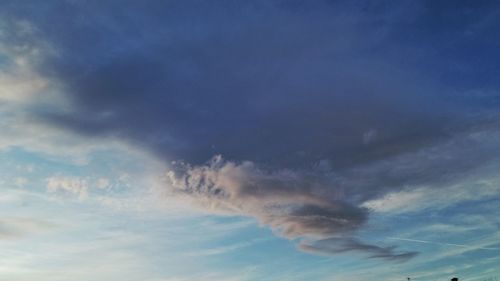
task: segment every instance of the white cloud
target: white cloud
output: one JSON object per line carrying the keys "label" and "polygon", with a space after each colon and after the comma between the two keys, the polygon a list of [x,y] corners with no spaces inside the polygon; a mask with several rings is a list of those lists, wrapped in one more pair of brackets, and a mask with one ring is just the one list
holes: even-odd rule
{"label": "white cloud", "polygon": [[19,187],[23,187],[30,181],[26,178],[22,177],[16,177],[14,180],[14,184]]}
{"label": "white cloud", "polygon": [[[494,127],[462,134],[456,136],[445,143],[431,146],[418,152],[400,156],[392,161],[381,162],[377,165],[360,170],[358,174],[360,178],[378,177],[385,172],[398,180],[398,176],[408,174],[423,177],[414,181],[404,182],[396,188],[388,188],[387,192],[362,203],[362,206],[367,208],[376,213],[395,214],[418,212],[431,209],[436,210],[444,209],[463,202],[483,200],[494,198],[500,195],[500,177],[497,172],[500,167],[500,160],[496,154],[491,152],[499,149],[500,132],[498,128]],[[434,169],[421,169],[430,163]],[[458,166],[457,171],[450,171],[454,166]],[[384,189],[382,181],[379,188]],[[468,169],[460,169],[465,165]],[[484,161],[477,161],[483,157]],[[432,174],[430,179],[425,178]]]}
{"label": "white cloud", "polygon": [[230,252],[253,246],[254,245],[258,243],[263,242],[270,239],[254,239],[252,240],[234,244],[211,248],[209,249],[204,249],[196,251],[186,253],[185,255],[190,256],[197,256],[195,257],[204,256],[208,256],[224,254]]}
{"label": "white cloud", "polygon": [[109,179],[107,178],[99,178],[96,182],[96,187],[98,187],[100,189],[104,189],[110,186],[110,184],[111,184]]}
{"label": "white cloud", "polygon": [[61,191],[71,193],[79,196],[80,199],[85,199],[88,195],[88,191],[89,187],[86,179],[84,179],[73,177],[58,176],[54,176],[46,179],[47,183],[47,191],[54,193]]}
{"label": "white cloud", "polygon": [[0,239],[19,238],[24,236],[41,232],[49,229],[55,227],[54,225],[48,222],[42,220],[30,218],[20,217],[5,217],[0,219]]}
{"label": "white cloud", "polygon": [[[500,179],[498,176],[479,173],[472,178],[464,179],[459,183],[442,186],[428,186],[388,193],[383,197],[365,202],[362,206],[378,213],[393,214],[397,214],[415,212],[419,212],[430,209],[439,210],[464,202],[481,200],[491,198],[500,194]],[[484,175],[485,179],[477,178]]]}
{"label": "white cloud", "polygon": [[[46,158],[69,162],[82,165],[88,163],[90,155],[97,151],[113,151],[139,158],[152,166],[160,163],[146,152],[132,146],[120,139],[112,138],[88,138],[50,124],[34,113],[38,110],[53,112],[67,112],[73,110],[73,105],[58,81],[44,75],[38,69],[38,64],[47,57],[56,56],[57,52],[46,42],[36,34],[37,29],[28,22],[24,21],[12,21],[7,24],[0,19],[0,57],[6,58],[7,63],[0,65],[0,133],[0,152],[14,148],[19,148],[27,151],[41,154]],[[28,38],[27,42],[10,40],[4,34],[12,34]]]}
{"label": "white cloud", "polygon": [[376,212],[380,212],[384,213],[391,212],[403,212],[411,208],[415,208],[414,204],[420,200],[425,199],[425,189],[421,188],[416,190],[410,191],[402,191],[390,193],[379,199],[372,200],[365,202],[362,206],[370,209]]}

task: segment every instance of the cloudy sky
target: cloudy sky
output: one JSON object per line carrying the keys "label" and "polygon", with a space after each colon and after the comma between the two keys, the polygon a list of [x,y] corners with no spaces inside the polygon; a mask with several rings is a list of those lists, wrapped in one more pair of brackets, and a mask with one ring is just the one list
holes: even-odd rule
{"label": "cloudy sky", "polygon": [[374,280],[448,280],[456,275],[464,280],[482,280],[500,275],[500,79],[500,4],[496,1],[343,1],[260,0],[180,1],[77,0],[19,1],[2,0],[0,6],[0,281],[84,281],[117,280],[127,281]]}

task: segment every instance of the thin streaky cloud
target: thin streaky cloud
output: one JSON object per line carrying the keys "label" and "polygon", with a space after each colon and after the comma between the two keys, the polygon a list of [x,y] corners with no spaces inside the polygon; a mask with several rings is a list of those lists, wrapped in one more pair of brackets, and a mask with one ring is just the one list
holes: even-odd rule
{"label": "thin streaky cloud", "polygon": [[437,242],[424,240],[413,239],[403,238],[393,237],[389,237],[386,239],[394,240],[405,241],[419,243],[430,244],[446,246],[451,246],[464,248],[468,248],[482,250],[493,250],[497,251],[500,250],[500,248],[488,247],[479,247],[471,245],[460,244],[450,243]]}

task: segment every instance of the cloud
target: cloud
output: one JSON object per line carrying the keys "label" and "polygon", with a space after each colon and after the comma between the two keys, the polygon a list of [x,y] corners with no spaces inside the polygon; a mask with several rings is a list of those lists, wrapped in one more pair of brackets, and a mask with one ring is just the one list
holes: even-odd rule
{"label": "cloud", "polygon": [[[446,140],[413,152],[405,153],[351,169],[337,172],[329,165],[322,162],[314,169],[304,170],[297,169],[265,170],[248,161],[239,163],[224,160],[219,155],[206,165],[194,166],[179,162],[166,176],[166,185],[171,194],[186,199],[213,213],[221,213],[254,217],[262,224],[270,227],[279,234],[290,239],[301,238],[299,249],[315,253],[332,254],[349,251],[366,252],[371,253],[370,257],[404,261],[415,256],[413,252],[398,252],[392,247],[379,247],[348,238],[365,225],[368,219],[369,211],[388,214],[423,211],[429,209],[443,209],[466,201],[487,199],[499,195],[495,179],[499,160],[490,152],[498,150],[498,132],[496,126],[476,129],[453,136]],[[320,247],[327,245],[327,241],[332,242],[329,250],[320,251]],[[307,243],[307,238],[324,243]]]}
{"label": "cloud", "polygon": [[61,191],[73,194],[78,195],[80,199],[85,199],[88,195],[88,191],[89,187],[86,179],[71,177],[57,176],[53,176],[46,179],[47,183],[46,187],[49,192],[54,193]]}
{"label": "cloud", "polygon": [[193,256],[197,257],[202,256],[210,256],[223,254],[234,251],[244,248],[248,247],[253,246],[258,243],[268,240],[269,239],[252,239],[254,240],[239,243],[212,248],[208,249],[204,249],[192,252],[185,253],[185,255],[189,256]]}
{"label": "cloud", "polygon": [[[327,157],[338,167],[349,166],[353,163],[396,153],[401,149],[412,149],[440,137],[454,114],[441,105],[443,101],[434,88],[432,79],[422,79],[383,52],[366,52],[382,42],[391,43],[384,29],[392,27],[373,25],[379,18],[364,11],[362,7],[321,2],[299,13],[294,5],[276,1],[237,5],[227,2],[217,5],[163,4],[157,1],[158,8],[168,14],[159,16],[148,6],[130,10],[120,3],[111,2],[101,10],[95,2],[84,4],[70,4],[51,5],[44,16],[29,18],[37,28],[35,38],[49,42],[57,55],[48,54],[38,64],[39,72],[49,73],[52,82],[61,85],[74,108],[68,111],[41,110],[39,118],[88,136],[117,136],[151,150],[161,157],[185,160],[200,165],[215,154],[221,154],[231,159],[258,161],[276,165],[305,166],[313,164],[318,158]],[[44,19],[68,17],[67,24],[54,31],[52,22]],[[36,8],[36,3],[13,9],[12,16]],[[377,127],[377,137],[367,143],[365,133]],[[149,31],[157,25],[165,27],[163,33],[140,32],[136,29]],[[117,17],[113,13],[117,8],[129,17]],[[412,7],[397,7],[404,13]],[[376,29],[372,32],[363,31],[370,26]],[[71,19],[88,18],[83,23]],[[397,15],[397,20],[404,20],[405,16]],[[27,37],[22,43],[32,43]],[[425,105],[415,109],[415,103]]]}
{"label": "cloud", "polygon": [[216,212],[255,216],[261,223],[268,225],[279,231],[284,237],[293,238],[308,235],[332,235],[336,233],[355,229],[365,221],[367,215],[365,210],[352,206],[346,202],[322,196],[320,184],[308,180],[306,175],[291,171],[267,172],[258,168],[251,162],[237,163],[223,160],[221,156],[216,156],[206,165],[192,167],[188,165],[180,165],[178,171],[170,171],[166,177],[166,183],[174,194],[186,195],[205,207]]}
{"label": "cloud", "polygon": [[468,248],[474,250],[476,249],[481,250],[490,250],[499,251],[500,249],[500,248],[488,247],[482,247],[478,246],[478,247],[472,245],[468,245],[452,243],[446,243],[438,242],[423,240],[413,239],[403,238],[393,237],[389,237],[388,239],[404,241],[419,243],[427,244],[431,244],[444,246],[448,246],[464,248]]}
{"label": "cloud", "polygon": [[374,211],[379,212],[383,212],[400,211],[404,212],[404,210],[412,207],[413,206],[419,206],[418,202],[424,201],[423,199],[426,195],[425,190],[421,189],[420,190],[406,191],[401,191],[387,194],[382,198],[369,201],[365,202],[364,206]]}
{"label": "cloud", "polygon": [[[453,205],[474,195],[462,188],[447,188],[496,161],[499,149],[498,126],[498,82],[494,58],[498,41],[495,30],[477,24],[496,9],[488,5],[449,7],[433,6],[425,3],[373,5],[362,1],[355,4],[326,1],[303,2],[270,1],[202,3],[187,1],[150,1],[146,4],[124,1],[47,2],[27,1],[21,5],[6,1],[1,4],[2,31],[0,51],[7,62],[2,61],[0,119],[0,150],[17,146],[54,155],[84,155],[80,161],[85,163],[86,155],[101,148],[118,147],[129,152],[135,149],[164,163],[182,161],[166,178],[167,192],[192,202],[210,212],[253,217],[286,238],[313,239],[309,249],[320,246],[371,252],[373,257],[404,259],[413,256],[387,248],[369,245],[352,239],[332,240],[347,237],[366,224],[370,212],[389,213],[399,210],[416,210],[439,203],[432,196]],[[88,183],[77,179],[56,177],[48,180],[48,190],[86,196]],[[498,195],[497,189],[485,187],[481,199]],[[218,157],[205,164],[214,155],[224,155],[228,161]],[[436,22],[436,13],[449,20]],[[455,190],[462,195],[445,196]],[[471,13],[458,12],[462,7]]]}
{"label": "cloud", "polygon": [[95,185],[99,188],[102,189],[107,188],[111,185],[110,180],[106,178],[100,178],[96,181]]}
{"label": "cloud", "polygon": [[363,243],[353,238],[330,238],[315,241],[310,243],[302,241],[298,246],[303,251],[319,254],[329,255],[346,252],[357,251],[369,254],[369,258],[379,258],[383,259],[404,262],[414,257],[419,253],[415,252],[397,252],[395,246],[386,247],[382,247]]}
{"label": "cloud", "polygon": [[30,181],[26,178],[22,177],[16,177],[14,180],[14,185],[18,186],[19,187],[23,187]]}
{"label": "cloud", "polygon": [[267,172],[258,168],[251,162],[236,163],[229,161],[224,161],[221,156],[216,156],[207,165],[192,167],[185,164],[178,165],[176,171],[170,171],[165,178],[166,183],[173,195],[180,196],[212,212],[254,217],[262,224],[270,227],[281,235],[289,239],[302,238],[319,239],[312,245],[300,244],[299,248],[311,252],[320,253],[319,249],[313,252],[312,247],[318,247],[328,241],[341,241],[342,243],[330,245],[330,250],[321,252],[331,254],[354,250],[371,252],[370,257],[399,260],[410,259],[415,253],[394,253],[391,248],[382,248],[358,242],[356,246],[351,238],[331,238],[347,234],[351,234],[366,222],[368,214],[366,209],[354,206],[348,202],[325,196],[325,191],[331,192],[332,187],[327,188],[317,181],[317,177],[288,170],[276,172]]}
{"label": "cloud", "polygon": [[25,236],[34,234],[39,233],[45,231],[54,227],[54,225],[45,221],[36,219],[19,217],[4,217],[0,219],[0,239],[20,238]]}
{"label": "cloud", "polygon": [[[446,165],[441,177],[410,185],[402,186],[386,193],[379,191],[379,195],[369,199],[361,204],[373,212],[380,213],[385,215],[422,212],[428,210],[440,210],[455,206],[460,203],[486,200],[498,197],[500,190],[498,183],[499,179],[497,173],[500,163],[496,157],[479,157],[483,163],[478,163],[472,160],[484,151],[486,153],[499,150],[494,143],[498,141],[498,132],[494,130],[482,133],[484,138],[469,152],[476,154],[472,156],[466,155],[459,156],[466,149],[460,145],[448,149],[441,147],[432,156],[436,166],[436,171],[442,170],[438,165]],[[439,163],[440,154],[450,160],[455,159],[459,161],[471,161],[476,166],[463,170],[459,168],[463,163],[451,170],[449,164]],[[414,161],[421,170],[425,166],[418,162],[421,158],[415,157]],[[424,175],[429,176],[430,172],[425,172]],[[454,141],[455,145],[460,141]]]}

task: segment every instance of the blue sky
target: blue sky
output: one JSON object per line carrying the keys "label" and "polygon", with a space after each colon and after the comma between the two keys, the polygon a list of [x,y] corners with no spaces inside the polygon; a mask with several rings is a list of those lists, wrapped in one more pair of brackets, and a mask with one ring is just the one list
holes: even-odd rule
{"label": "blue sky", "polygon": [[118,280],[175,281],[212,280],[407,280],[448,280],[456,275],[462,280],[482,280],[499,276],[500,250],[500,178],[499,55],[499,3],[494,1],[188,1],[1,1],[0,7],[0,280],[38,281],[49,280]]}

